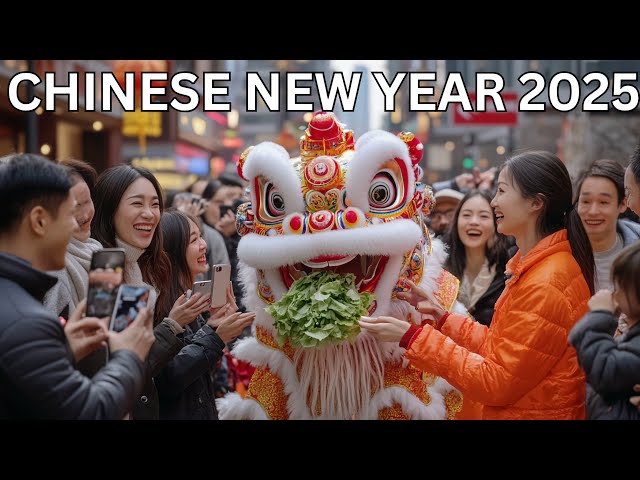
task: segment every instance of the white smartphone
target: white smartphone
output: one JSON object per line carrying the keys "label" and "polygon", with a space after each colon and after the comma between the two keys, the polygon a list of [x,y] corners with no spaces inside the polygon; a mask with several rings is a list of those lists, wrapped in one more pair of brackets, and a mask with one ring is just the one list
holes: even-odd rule
{"label": "white smartphone", "polygon": [[206,295],[211,295],[211,287],[213,281],[209,280],[194,282],[193,287],[190,292],[187,299],[188,299],[193,295],[200,292],[200,298]]}
{"label": "white smartphone", "polygon": [[229,264],[217,264],[212,267],[212,279],[211,302],[211,308],[217,308],[227,304],[226,293],[230,281],[231,267]]}

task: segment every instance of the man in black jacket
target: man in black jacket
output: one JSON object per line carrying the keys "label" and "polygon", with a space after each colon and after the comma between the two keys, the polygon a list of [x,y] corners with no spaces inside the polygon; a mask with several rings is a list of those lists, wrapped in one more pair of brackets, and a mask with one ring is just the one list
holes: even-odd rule
{"label": "man in black jacket", "polygon": [[[42,298],[57,280],[43,271],[64,269],[67,245],[77,224],[74,217],[75,200],[70,193],[71,182],[62,168],[43,157],[29,154],[18,154],[0,161],[0,295],[0,418],[99,419],[122,419],[131,409],[142,387],[144,372],[144,360],[154,339],[149,312],[142,313],[131,326],[120,333],[109,332],[107,337],[95,328],[97,319],[92,319],[95,330],[79,334],[76,318],[67,338],[60,320],[43,306]],[[94,333],[101,339],[108,338],[112,353],[109,363],[91,379],[84,376],[75,368],[75,360],[88,353],[86,338]]]}

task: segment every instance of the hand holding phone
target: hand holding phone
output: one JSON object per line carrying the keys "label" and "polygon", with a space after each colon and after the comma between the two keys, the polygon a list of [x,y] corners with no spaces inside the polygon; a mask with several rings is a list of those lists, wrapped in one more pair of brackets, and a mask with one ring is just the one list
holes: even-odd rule
{"label": "hand holding phone", "polygon": [[118,295],[116,301],[116,305],[111,319],[110,330],[120,332],[127,328],[136,318],[142,308],[146,308],[150,294],[150,288],[147,286],[121,285],[118,291]]}
{"label": "hand holding phone", "polygon": [[174,304],[168,316],[183,327],[189,324],[199,315],[209,309],[210,299],[211,280],[195,282],[192,289],[187,293],[180,296]]}
{"label": "hand holding phone", "polygon": [[70,316],[65,326],[64,331],[68,343],[73,353],[76,363],[80,361],[91,353],[99,349],[107,346],[106,341],[108,337],[108,318],[97,319],[97,318],[84,316],[86,305],[86,299],[82,299],[77,306],[75,310]]}
{"label": "hand holding phone", "polygon": [[115,352],[119,350],[129,350],[135,353],[142,362],[145,362],[151,347],[155,341],[155,337],[153,327],[153,316],[147,307],[141,309],[137,316],[128,328],[121,332],[109,331],[109,347],[111,352]]}
{"label": "hand holding phone", "polygon": [[210,308],[216,308],[221,307],[227,303],[227,289],[230,282],[231,266],[228,264],[215,264],[212,269],[212,286],[211,301]]}
{"label": "hand holding phone", "polygon": [[86,315],[89,317],[111,317],[115,305],[119,287],[123,280],[123,276],[125,260],[125,253],[124,249],[116,248],[99,250],[93,253],[89,273],[89,281],[87,295]]}
{"label": "hand holding phone", "polygon": [[204,209],[204,205],[205,201],[201,196],[186,192],[176,194],[173,201],[173,206],[184,213],[186,213],[198,217],[203,213]]}

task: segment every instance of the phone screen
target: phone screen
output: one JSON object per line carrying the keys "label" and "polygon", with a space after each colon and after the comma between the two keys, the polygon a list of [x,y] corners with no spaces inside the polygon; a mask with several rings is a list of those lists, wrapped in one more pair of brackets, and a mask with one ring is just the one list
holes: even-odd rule
{"label": "phone screen", "polygon": [[125,259],[125,253],[123,249],[105,249],[94,252],[89,273],[89,282],[87,298],[86,316],[93,317],[100,317],[111,316],[115,305],[119,287],[123,280],[123,275]]}
{"label": "phone screen", "polygon": [[228,211],[232,211],[235,213],[234,209],[233,211],[233,206],[229,205],[222,205],[219,207],[220,211],[220,215],[219,213],[220,218],[224,217]]}
{"label": "phone screen", "polygon": [[110,329],[114,331],[119,332],[123,330],[133,322],[141,309],[147,306],[150,294],[150,288],[143,286],[121,285],[119,289],[116,305],[113,314],[111,322]]}

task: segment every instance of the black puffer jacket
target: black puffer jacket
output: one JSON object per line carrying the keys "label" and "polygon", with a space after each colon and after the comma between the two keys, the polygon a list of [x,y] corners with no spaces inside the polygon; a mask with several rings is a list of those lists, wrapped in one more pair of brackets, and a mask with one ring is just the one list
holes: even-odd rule
{"label": "black puffer jacket", "polygon": [[569,336],[569,341],[576,349],[581,368],[585,371],[588,385],[587,392],[587,418],[594,420],[598,419],[609,420],[640,420],[640,414],[635,406],[628,402],[631,396],[638,395],[633,390],[634,385],[640,383],[640,324],[633,325],[629,331],[615,340],[613,334],[618,324],[617,318],[609,311],[597,310],[588,313],[574,326]]}
{"label": "black puffer jacket", "polygon": [[131,416],[132,420],[155,420],[159,419],[159,411],[160,407],[159,403],[158,392],[153,377],[159,374],[181,349],[183,345],[182,341],[176,336],[168,325],[163,321],[154,328],[155,341],[150,350],[147,362],[147,367],[145,381],[142,391],[137,400]]}
{"label": "black puffer jacket", "polygon": [[144,365],[133,352],[122,350],[113,353],[108,364],[91,379],[83,375],[75,368],[73,356],[60,321],[54,313],[46,310],[41,302],[45,294],[55,283],[57,279],[34,268],[24,260],[6,253],[0,253],[0,354],[0,418],[85,419],[122,419],[131,408],[143,385]]}
{"label": "black puffer jacket", "polygon": [[212,328],[208,326],[200,315],[195,321],[185,327],[185,332],[177,336],[182,340],[184,346],[180,351],[155,379],[155,383],[158,389],[160,405],[160,419],[197,420],[214,420],[219,418],[215,404],[214,377],[216,366],[222,357],[225,344]]}

